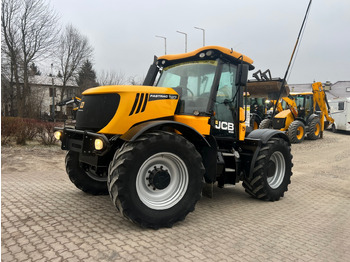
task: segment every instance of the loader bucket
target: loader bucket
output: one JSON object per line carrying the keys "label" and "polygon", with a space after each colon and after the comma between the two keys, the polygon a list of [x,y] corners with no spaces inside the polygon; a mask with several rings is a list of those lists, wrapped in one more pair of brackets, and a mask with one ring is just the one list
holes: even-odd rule
{"label": "loader bucket", "polygon": [[[262,98],[267,98],[271,100],[275,100],[278,99],[282,83],[282,79],[277,79],[279,80],[258,81],[253,80],[249,80],[247,84],[247,90],[249,93],[251,97]],[[288,96],[290,92],[290,90],[287,84],[285,84],[284,88],[281,94],[280,98]]]}

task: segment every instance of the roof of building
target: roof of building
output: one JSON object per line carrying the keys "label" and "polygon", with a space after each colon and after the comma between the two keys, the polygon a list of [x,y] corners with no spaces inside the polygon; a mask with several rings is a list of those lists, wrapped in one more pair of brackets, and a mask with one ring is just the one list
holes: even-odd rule
{"label": "roof of building", "polygon": [[[52,84],[54,84],[56,86],[63,86],[63,83],[62,78],[56,77],[47,76],[39,75],[34,75],[36,76],[31,76],[29,77],[29,81],[31,84],[45,86],[52,86]],[[75,80],[69,80],[66,84],[67,87],[76,87],[78,86]],[[53,83],[52,82],[53,80]]]}
{"label": "roof of building", "polygon": [[[336,83],[332,84],[330,84],[330,89],[326,91],[328,99],[333,99],[343,97],[350,97],[350,81],[337,81]],[[292,92],[308,92],[312,91],[312,83],[308,83],[306,84],[289,84],[290,90]],[[326,83],[323,83],[323,87],[325,87]]]}

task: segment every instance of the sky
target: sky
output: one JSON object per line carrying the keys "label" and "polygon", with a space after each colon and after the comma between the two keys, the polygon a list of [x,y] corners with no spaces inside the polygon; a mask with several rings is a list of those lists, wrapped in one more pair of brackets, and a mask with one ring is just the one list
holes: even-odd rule
{"label": "sky", "polygon": [[[212,0],[128,0],[50,0],[52,7],[60,15],[60,25],[72,24],[82,34],[88,38],[90,44],[94,49],[93,61],[95,72],[110,71],[122,73],[128,76],[145,77],[154,55],[160,56],[165,54],[165,41],[155,35],[166,37],[167,54],[185,53],[185,35],[175,32],[180,31],[187,34],[187,52],[192,51],[203,46],[203,31],[193,28],[197,27],[205,29],[205,45],[217,45],[233,49],[253,59],[255,68],[249,75],[258,70],[264,71],[270,69],[273,77],[284,77],[308,5],[310,0]],[[287,80],[289,84],[310,83],[314,81],[327,82],[350,81],[350,0],[313,0],[303,35]]]}

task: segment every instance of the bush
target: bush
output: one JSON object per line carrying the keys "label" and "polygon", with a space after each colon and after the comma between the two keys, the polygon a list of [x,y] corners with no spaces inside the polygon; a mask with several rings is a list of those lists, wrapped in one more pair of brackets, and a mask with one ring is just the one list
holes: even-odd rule
{"label": "bush", "polygon": [[62,126],[62,123],[46,122],[40,121],[33,119],[27,119],[16,117],[1,117],[1,141],[2,145],[9,144],[11,140],[15,140],[17,145],[25,145],[27,141],[38,139],[39,142],[45,145],[50,145],[55,144],[56,141],[54,137],[54,126]]}
{"label": "bush", "polygon": [[12,137],[14,137],[17,129],[17,118],[13,117],[1,117],[1,144],[4,145],[9,144],[9,141],[10,143]]}
{"label": "bush", "polygon": [[32,140],[36,137],[37,133],[37,129],[36,127],[40,121],[32,119],[16,118],[16,126],[15,124],[16,129],[13,133],[16,141],[16,144],[21,145],[25,145],[28,140]]}
{"label": "bush", "polygon": [[56,143],[56,140],[54,136],[54,127],[55,127],[61,124],[59,124],[54,122],[41,122],[37,125],[37,129],[38,137],[41,143],[45,145],[52,145]]}

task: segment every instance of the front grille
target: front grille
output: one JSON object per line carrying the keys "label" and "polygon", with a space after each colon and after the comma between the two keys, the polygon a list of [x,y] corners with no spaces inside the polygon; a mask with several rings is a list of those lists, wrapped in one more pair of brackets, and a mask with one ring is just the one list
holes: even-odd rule
{"label": "front grille", "polygon": [[119,94],[105,94],[89,95],[83,96],[80,106],[77,113],[76,124],[76,128],[81,130],[85,130],[98,131],[105,127],[111,120],[117,111],[120,100]]}
{"label": "front grille", "polygon": [[274,129],[281,129],[285,127],[286,118],[273,118],[272,124]]}

